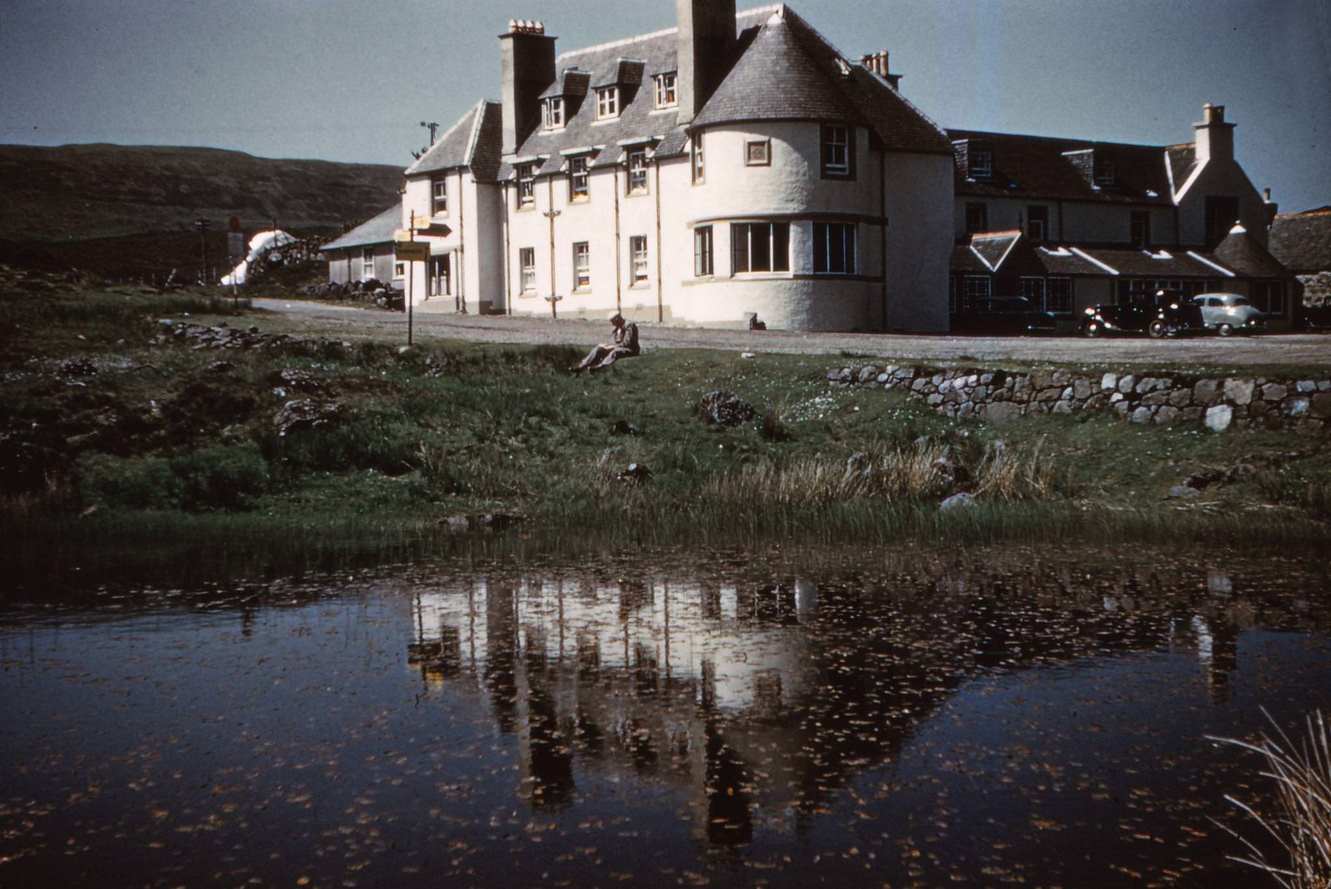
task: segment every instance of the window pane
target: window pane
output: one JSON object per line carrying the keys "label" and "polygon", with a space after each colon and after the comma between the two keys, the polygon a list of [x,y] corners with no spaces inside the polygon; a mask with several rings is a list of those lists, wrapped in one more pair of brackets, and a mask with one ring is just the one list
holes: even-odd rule
{"label": "window pane", "polygon": [[732,273],[742,273],[750,271],[749,245],[750,231],[751,226],[747,224],[732,224]]}
{"label": "window pane", "polygon": [[857,273],[856,239],[856,227],[850,224],[843,226],[846,252],[846,271],[849,275]]}
{"label": "window pane", "polygon": [[771,228],[770,224],[755,224],[750,227],[750,259],[752,272],[771,271],[772,247],[770,238]]}
{"label": "window pane", "polygon": [[825,272],[829,270],[828,253],[828,244],[831,226],[821,223],[815,223],[813,228],[814,266],[814,272]]}
{"label": "window pane", "polygon": [[777,271],[789,271],[789,223],[777,223],[772,226],[772,257],[773,261],[772,270]]}

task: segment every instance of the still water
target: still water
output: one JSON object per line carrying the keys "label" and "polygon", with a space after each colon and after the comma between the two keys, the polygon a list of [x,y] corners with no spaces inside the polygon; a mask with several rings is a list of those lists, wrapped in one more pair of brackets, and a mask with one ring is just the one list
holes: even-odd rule
{"label": "still water", "polygon": [[315,579],[222,584],[206,590],[123,588],[0,602],[0,886],[611,886],[1262,885],[1256,876],[1224,858],[1241,850],[1212,817],[1255,836],[1222,800],[1225,793],[1260,801],[1267,790],[1250,756],[1204,736],[1251,736],[1263,727],[1262,706],[1287,727],[1315,708],[1331,710],[1331,582],[1312,560],[1209,561],[1139,553],[1103,556],[909,555],[819,559],[813,568],[726,554],[570,565],[419,565]]}

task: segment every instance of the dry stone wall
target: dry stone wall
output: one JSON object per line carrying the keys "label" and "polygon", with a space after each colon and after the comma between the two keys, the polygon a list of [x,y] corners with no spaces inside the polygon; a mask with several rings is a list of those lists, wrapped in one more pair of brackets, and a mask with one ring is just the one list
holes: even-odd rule
{"label": "dry stone wall", "polygon": [[832,368],[826,375],[831,384],[901,391],[924,401],[940,413],[956,418],[979,417],[1000,424],[1028,414],[1109,414],[1137,424],[1202,427],[1218,433],[1240,428],[1281,429],[1314,434],[1331,434],[1331,378],[1289,379],[1266,377],[1216,377],[1057,369],[1013,371],[867,364]]}

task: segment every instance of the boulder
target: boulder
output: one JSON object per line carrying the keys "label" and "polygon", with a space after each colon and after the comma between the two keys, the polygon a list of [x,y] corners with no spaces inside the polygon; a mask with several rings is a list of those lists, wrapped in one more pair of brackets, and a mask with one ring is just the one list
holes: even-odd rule
{"label": "boulder", "polygon": [[957,509],[965,509],[974,507],[976,503],[974,496],[969,493],[961,492],[948,497],[941,502],[939,508],[940,511],[951,511]]}
{"label": "boulder", "polygon": [[1223,393],[1225,399],[1231,401],[1237,405],[1247,405],[1252,403],[1255,387],[1254,381],[1250,379],[1241,379],[1232,378],[1224,380]]}
{"label": "boulder", "polygon": [[1233,409],[1228,405],[1215,405],[1206,410],[1204,423],[1208,429],[1218,433],[1226,431],[1230,426],[1233,420]]}
{"label": "boulder", "polygon": [[1197,382],[1194,386],[1192,392],[1193,401],[1197,404],[1204,406],[1210,406],[1219,398],[1221,390],[1219,381],[1211,379],[1205,379]]}
{"label": "boulder", "polygon": [[753,419],[755,415],[754,407],[734,394],[723,390],[714,390],[704,395],[697,407],[698,412],[707,424],[725,427],[734,427]]}
{"label": "boulder", "polygon": [[277,429],[279,437],[285,437],[293,432],[323,427],[333,424],[340,418],[341,410],[340,405],[334,402],[319,401],[312,399],[298,399],[286,402],[274,417],[274,424]]}

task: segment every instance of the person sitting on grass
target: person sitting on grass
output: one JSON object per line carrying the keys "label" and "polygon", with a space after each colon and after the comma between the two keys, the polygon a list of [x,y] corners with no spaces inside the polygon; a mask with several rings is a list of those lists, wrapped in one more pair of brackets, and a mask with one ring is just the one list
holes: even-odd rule
{"label": "person sitting on grass", "polygon": [[626,323],[620,312],[614,312],[609,319],[613,329],[611,342],[599,344],[591,350],[585,358],[571,370],[576,373],[585,370],[594,371],[609,367],[622,358],[640,355],[638,330],[637,325],[631,322]]}

